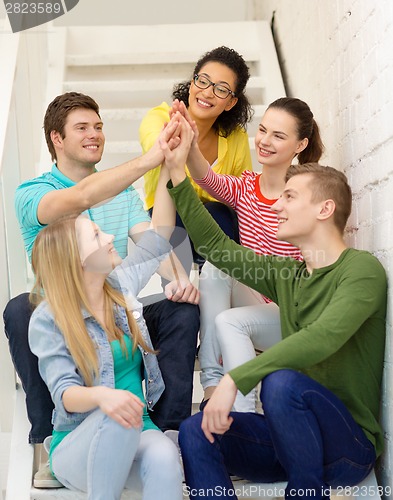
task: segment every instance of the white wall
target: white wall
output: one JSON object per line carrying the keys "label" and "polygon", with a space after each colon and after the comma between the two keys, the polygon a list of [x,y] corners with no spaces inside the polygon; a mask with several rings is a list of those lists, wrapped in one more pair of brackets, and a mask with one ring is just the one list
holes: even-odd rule
{"label": "white wall", "polygon": [[[299,0],[292,2],[285,0],[254,1],[258,19],[271,19],[274,11],[274,25],[278,49],[282,59],[283,70],[287,84],[288,95],[299,97],[308,102],[322,128],[322,134],[326,147],[326,154],[323,162],[342,170],[348,175],[354,194],[354,208],[350,223],[349,243],[356,247],[371,251],[379,258],[385,267],[390,283],[392,278],[393,213],[391,203],[393,195],[393,59],[392,55],[393,39],[393,2],[389,0],[331,0]],[[385,360],[385,385],[383,393],[382,418],[386,441],[386,448],[381,464],[380,475],[384,484],[393,487],[393,405],[392,294],[390,290],[387,329],[387,346]]]}
{"label": "white wall", "polygon": [[154,0],[137,1],[123,0],[112,0],[108,2],[104,0],[79,0],[78,4],[66,15],[56,20],[56,25],[70,26],[83,25],[151,25],[158,24],[187,23],[248,20],[250,0],[225,0],[225,2],[216,2],[209,0],[200,0],[190,3],[183,0],[160,1]]}

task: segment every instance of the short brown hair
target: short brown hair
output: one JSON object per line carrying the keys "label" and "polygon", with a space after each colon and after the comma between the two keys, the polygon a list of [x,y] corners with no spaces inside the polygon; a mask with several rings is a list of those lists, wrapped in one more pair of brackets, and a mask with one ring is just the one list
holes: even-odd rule
{"label": "short brown hair", "polygon": [[285,179],[286,182],[295,175],[306,174],[312,174],[312,179],[310,182],[310,187],[312,191],[312,202],[316,203],[325,199],[332,199],[335,203],[334,222],[337,228],[343,233],[349,216],[351,212],[352,204],[352,192],[347,180],[346,175],[342,172],[328,166],[323,166],[318,163],[304,163],[306,164],[291,165],[287,171]]}
{"label": "short brown hair", "polygon": [[95,100],[89,96],[75,92],[69,92],[58,96],[50,103],[45,114],[44,121],[44,131],[47,144],[52,160],[53,161],[57,160],[56,152],[50,136],[52,131],[56,131],[60,133],[61,137],[65,138],[64,130],[65,124],[69,113],[74,110],[80,108],[93,110],[100,118],[99,111],[99,107]]}

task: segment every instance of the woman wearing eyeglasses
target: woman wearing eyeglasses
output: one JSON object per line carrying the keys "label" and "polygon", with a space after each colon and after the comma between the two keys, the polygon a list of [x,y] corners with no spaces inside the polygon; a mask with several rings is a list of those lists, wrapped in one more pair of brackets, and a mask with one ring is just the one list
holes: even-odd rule
{"label": "woman wearing eyeglasses", "polygon": [[[201,152],[215,173],[240,176],[244,170],[253,170],[246,127],[252,116],[252,110],[244,91],[250,75],[249,70],[243,58],[235,50],[222,46],[204,54],[196,64],[192,77],[189,81],[179,83],[174,88],[172,97],[185,103],[189,114],[196,124],[199,132],[198,145]],[[226,234],[238,241],[237,219],[233,210],[210,195],[192,181],[193,186],[199,197]],[[150,110],[144,118],[140,127],[140,141],[144,153],[151,148],[165,123],[169,121],[170,106],[164,102]],[[160,168],[145,173],[145,191],[147,208],[152,211],[154,202]],[[204,261],[195,253],[194,260],[200,263]],[[176,225],[184,227],[177,215]]]}

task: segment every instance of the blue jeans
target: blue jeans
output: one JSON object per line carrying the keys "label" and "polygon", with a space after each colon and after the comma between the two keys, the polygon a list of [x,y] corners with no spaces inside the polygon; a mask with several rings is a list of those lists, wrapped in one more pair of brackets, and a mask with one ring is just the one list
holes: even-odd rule
{"label": "blue jeans", "polygon": [[197,340],[199,328],[199,306],[186,303],[176,303],[165,299],[143,307],[143,312],[153,345],[158,352],[157,356],[159,365],[165,384],[165,391],[150,413],[151,420],[163,431],[170,429],[178,430],[181,423],[191,415],[194,370]]}
{"label": "blue jeans", "polygon": [[264,415],[232,412],[233,422],[229,430],[224,435],[215,435],[215,442],[211,445],[201,430],[202,412],[184,421],[180,429],[179,441],[182,452],[186,482],[190,490],[190,498],[207,498],[203,493],[209,488],[217,493],[209,498],[236,499],[229,473],[256,482],[266,483],[288,480],[285,498],[304,500],[305,490],[309,493],[306,498],[318,500],[330,497],[328,489],[340,486],[351,486],[362,481],[374,467],[375,457],[374,447],[341,401],[327,389],[307,376],[291,370],[280,370],[269,375],[263,380],[261,394]]}
{"label": "blue jeans", "polygon": [[[144,316],[151,335],[154,347],[160,350],[158,360],[166,387],[165,391],[151,413],[151,417],[155,424],[163,430],[170,429],[178,429],[181,422],[191,415],[193,376],[197,338],[199,327],[199,308],[195,305],[163,300],[144,307]],[[10,300],[3,313],[5,332],[8,339],[11,356],[16,370],[21,380],[26,396],[27,415],[31,424],[29,443],[41,443],[52,431],[51,417],[54,406],[49,392],[39,373],[37,357],[31,352],[28,341],[28,325],[32,311],[28,298],[28,294],[24,293]]]}
{"label": "blue jeans", "polygon": [[90,415],[56,447],[52,455],[52,465],[53,471],[60,482],[70,489],[88,492],[88,498],[94,500],[120,499],[124,487],[136,491],[143,491],[143,499],[148,500],[182,500],[182,474],[178,450],[174,443],[159,430],[148,430],[141,433],[140,429],[126,429],[107,416],[101,410],[97,410]]}

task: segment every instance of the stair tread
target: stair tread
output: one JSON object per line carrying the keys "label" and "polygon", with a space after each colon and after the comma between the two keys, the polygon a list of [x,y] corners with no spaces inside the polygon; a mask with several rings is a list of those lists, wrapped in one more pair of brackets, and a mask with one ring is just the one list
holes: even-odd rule
{"label": "stair tread", "polygon": [[[68,90],[77,87],[83,87],[98,91],[106,91],[115,92],[120,91],[133,92],[147,89],[152,90],[171,89],[174,84],[173,79],[161,78],[157,77],[155,78],[150,78],[134,80],[87,80],[83,81],[75,80],[69,80],[64,82],[64,87]],[[247,85],[247,90],[265,87],[265,78],[261,76],[251,76]]]}
{"label": "stair tread", "polygon": [[[169,64],[174,64],[195,63],[199,58],[202,52],[197,49],[193,51],[189,50],[184,52],[178,51],[159,51],[151,53],[147,52],[114,53],[102,54],[69,54],[66,58],[66,64],[69,66],[74,66],[95,65],[99,66],[112,65],[130,65]],[[246,62],[250,63],[259,59],[259,55],[256,50],[245,58]]]}

